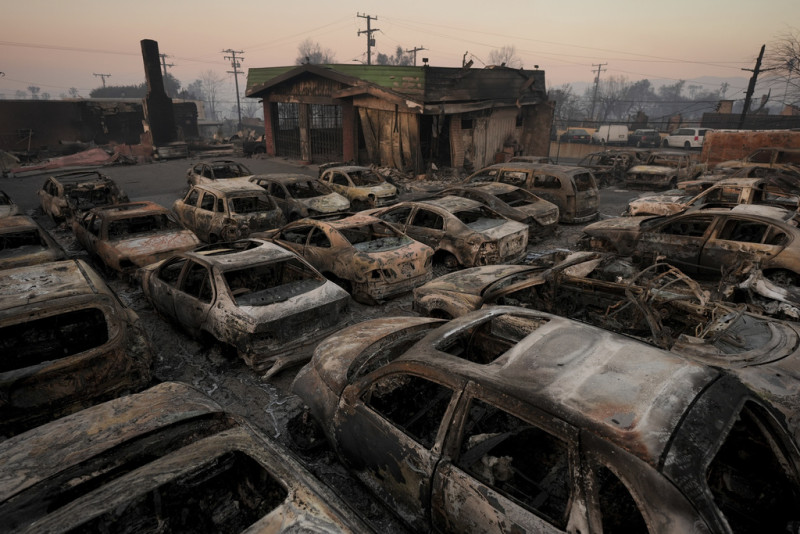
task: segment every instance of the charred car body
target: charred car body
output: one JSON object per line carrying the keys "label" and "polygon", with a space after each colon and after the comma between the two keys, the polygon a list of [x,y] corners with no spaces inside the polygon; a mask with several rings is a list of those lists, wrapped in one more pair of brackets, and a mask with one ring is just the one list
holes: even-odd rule
{"label": "charred car body", "polygon": [[346,212],[350,207],[349,199],[340,194],[335,192],[328,186],[322,182],[302,174],[281,173],[275,174],[256,175],[250,178],[250,181],[264,188],[268,194],[281,209],[287,221],[293,221],[300,218],[334,214]]}
{"label": "charred car body", "polygon": [[358,301],[369,304],[409,291],[431,279],[433,250],[428,246],[416,241],[379,219],[363,214],[358,214],[335,221],[305,219],[294,222],[274,232],[261,234],[274,242],[299,254],[327,277],[343,287]]}
{"label": "charred car body", "polygon": [[53,176],[48,179],[37,193],[43,212],[57,222],[80,216],[84,212],[95,207],[99,207],[129,202],[128,196],[108,177],[96,171],[75,171]]}
{"label": "charred car body", "polygon": [[677,150],[659,150],[651,153],[645,162],[628,169],[625,179],[625,186],[633,188],[646,188],[675,189],[679,182],[696,178],[705,172],[706,168],[705,164],[699,163],[690,152]]}
{"label": "charred car body", "polygon": [[157,204],[147,201],[142,201],[101,208],[95,208],[72,222],[73,233],[84,248],[105,267],[122,274],[129,275],[134,273],[137,268],[156,262],[176,251],[192,249],[201,243],[191,230],[183,229],[172,217],[167,209]]}
{"label": "charred car body", "polygon": [[230,241],[247,237],[250,233],[279,227],[284,223],[283,212],[261,187],[248,181],[219,181],[214,183],[191,186],[183,199],[176,200],[173,204],[172,209],[181,224],[192,231],[204,242],[213,243],[220,241]]}
{"label": "charred car body", "polygon": [[750,204],[769,205],[796,210],[798,206],[798,195],[784,189],[781,183],[767,178],[728,178],[719,181],[699,194],[695,195],[687,195],[684,191],[678,190],[672,191],[659,195],[651,195],[643,196],[630,202],[626,213],[633,216],[642,215],[669,215],[680,212],[693,207],[731,207],[741,204]]}
{"label": "charred car body", "polygon": [[533,194],[522,188],[499,182],[491,182],[467,187],[454,187],[446,189],[442,192],[441,196],[453,195],[463,197],[483,203],[501,215],[515,221],[527,224],[529,228],[529,237],[539,237],[553,232],[559,220],[559,211],[556,205]]}
{"label": "charred car body", "polygon": [[740,267],[744,262],[756,265],[764,271],[765,276],[780,283],[796,285],[800,275],[800,231],[795,220],[796,213],[770,206],[738,205],[732,208],[695,209],[665,217],[620,217],[591,224],[584,228],[582,245],[599,250],[611,250],[623,255],[633,255],[649,260],[659,256],[686,272],[718,278],[724,274],[723,270]]}
{"label": "charred car body", "polygon": [[556,205],[559,209],[560,223],[579,223],[588,222],[598,216],[599,192],[595,178],[589,170],[578,167],[528,163],[506,163],[489,166],[469,176],[464,183],[474,185],[484,182],[502,182],[523,188]]}
{"label": "charred car body", "polygon": [[743,307],[712,300],[699,284],[675,268],[666,264],[656,264],[641,271],[613,254],[577,252],[548,269],[530,266],[493,266],[471,269],[445,275],[415,290],[413,308],[423,315],[447,318],[457,317],[489,304],[504,304],[536,309],[599,326],[607,330],[623,333],[697,361],[722,367],[758,365],[791,356],[797,361],[800,344],[800,329],[793,324],[746,312]]}
{"label": "charred car body", "polygon": [[626,149],[610,149],[602,151],[588,154],[579,161],[577,166],[589,169],[591,170],[596,180],[602,185],[608,185],[624,181],[628,169],[637,164],[641,163],[647,159],[649,152],[640,150]]}
{"label": "charred car body", "polygon": [[478,202],[469,199],[452,196],[446,196],[441,198],[416,202],[403,202],[394,206],[370,211],[372,215],[395,226],[398,230],[427,245],[435,251],[434,260],[435,269],[442,272],[458,268],[501,263],[514,263],[524,256],[528,240],[528,228],[523,224],[507,219]]}
{"label": "charred car body", "polygon": [[[795,504],[800,496],[800,455],[782,415],[730,373],[690,362],[673,354],[588,325],[521,308],[490,307],[445,323],[432,319],[406,317],[374,320],[354,325],[320,343],[311,362],[299,372],[292,388],[306,403],[337,452],[360,479],[415,529],[455,532],[489,531],[580,532],[648,532],[652,533],[778,531],[791,526],[798,516]],[[735,475],[740,484],[726,484]]]}
{"label": "charred car body", "polygon": [[244,165],[232,160],[215,160],[207,162],[201,162],[194,165],[187,170],[187,181],[190,186],[200,184],[209,183],[213,183],[219,180],[237,179],[238,178],[248,179],[254,174]]}
{"label": "charred car body", "polygon": [[389,183],[385,179],[368,167],[345,165],[337,166],[320,166],[320,181],[329,186],[336,192],[346,197],[350,202],[353,211],[359,211],[375,207],[387,206],[397,202],[397,190],[395,186]]}
{"label": "charred car body", "polygon": [[66,259],[66,254],[62,248],[43,227],[30,217],[22,215],[15,215],[0,218],[0,269],[31,265]]}
{"label": "charred car body", "polygon": [[349,295],[337,285],[327,280],[310,265],[294,253],[269,242],[250,239],[204,246],[193,251],[176,254],[162,262],[145,267],[141,273],[143,292],[158,312],[175,321],[192,335],[201,338],[205,336],[233,347],[248,365],[258,372],[269,370],[272,375],[287,366],[309,358],[305,351],[308,346],[336,329],[349,302]]}
{"label": "charred car body", "polygon": [[216,403],[188,385],[167,382],[135,395],[119,398],[52,422],[0,444],[0,514],[4,519],[4,529],[16,532],[238,532],[262,533],[291,532],[368,532],[367,526],[329,489],[311,475],[290,452],[240,418],[222,410]]}
{"label": "charred car body", "polygon": [[0,271],[0,351],[2,362],[0,373],[0,433],[8,435],[129,391],[135,391],[146,386],[150,382],[151,351],[138,317],[132,310],[122,305],[100,276],[82,260],[69,260]]}

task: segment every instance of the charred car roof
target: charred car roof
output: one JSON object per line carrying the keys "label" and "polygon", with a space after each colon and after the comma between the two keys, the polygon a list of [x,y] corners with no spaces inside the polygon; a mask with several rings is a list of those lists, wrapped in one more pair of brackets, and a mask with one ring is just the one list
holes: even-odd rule
{"label": "charred car roof", "polygon": [[29,431],[0,445],[0,511],[6,528],[24,532],[63,531],[115,531],[135,523],[138,530],[195,531],[237,531],[246,529],[250,532],[332,531],[361,532],[369,529],[335,494],[312,476],[287,450],[237,417],[224,412],[218,404],[188,385],[165,382],[144,392],[104,403]]}

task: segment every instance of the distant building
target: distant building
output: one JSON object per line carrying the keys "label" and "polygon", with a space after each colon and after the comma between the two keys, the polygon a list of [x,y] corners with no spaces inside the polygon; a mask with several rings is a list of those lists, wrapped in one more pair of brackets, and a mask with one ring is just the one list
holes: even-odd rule
{"label": "distant building", "polygon": [[354,161],[421,173],[431,164],[471,168],[493,163],[498,154],[511,152],[547,156],[553,109],[547,99],[544,71],[494,67],[482,69],[403,66],[329,65],[307,65],[248,69],[246,96],[263,101],[266,151],[268,155],[289,157],[306,161]]}
{"label": "distant building", "polygon": [[[92,143],[96,145],[119,144],[137,145],[142,142],[144,116],[143,99],[129,99],[28,100],[0,100],[0,150],[16,153],[30,153],[47,152],[58,155],[60,145],[72,143]],[[192,101],[176,102],[174,107],[176,134],[179,139],[192,139],[198,136],[196,104]]]}

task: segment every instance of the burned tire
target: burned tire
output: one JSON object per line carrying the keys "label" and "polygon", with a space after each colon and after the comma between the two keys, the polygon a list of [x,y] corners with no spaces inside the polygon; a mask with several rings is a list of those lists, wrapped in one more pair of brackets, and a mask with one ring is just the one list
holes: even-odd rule
{"label": "burned tire", "polygon": [[435,255],[433,261],[433,271],[435,278],[454,271],[459,267],[459,263],[456,257],[448,252],[441,251]]}

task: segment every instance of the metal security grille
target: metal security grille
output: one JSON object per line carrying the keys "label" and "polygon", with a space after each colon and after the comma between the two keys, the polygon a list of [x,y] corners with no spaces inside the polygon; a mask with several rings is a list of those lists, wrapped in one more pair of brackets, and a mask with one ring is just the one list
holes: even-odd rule
{"label": "metal security grille", "polygon": [[276,155],[296,159],[301,159],[299,104],[295,103],[276,103],[277,113],[274,114],[273,130],[275,137]]}
{"label": "metal security grille", "polygon": [[342,161],[343,156],[343,150],[342,109],[339,105],[325,105],[311,104],[310,109],[310,134],[312,162]]}

